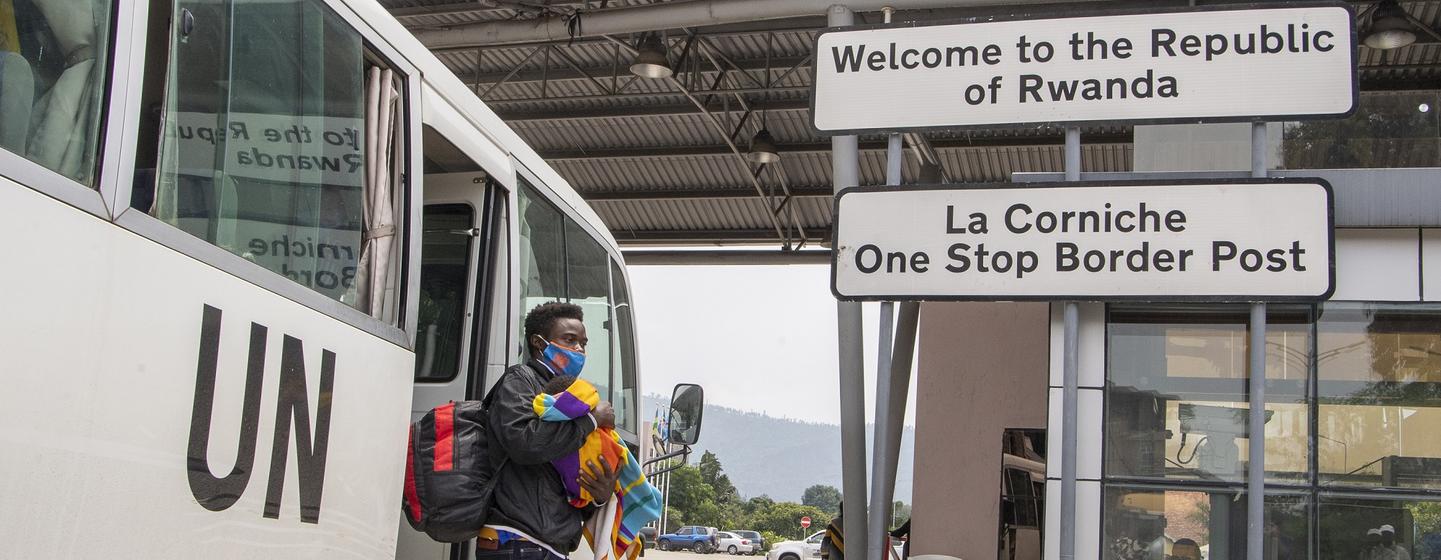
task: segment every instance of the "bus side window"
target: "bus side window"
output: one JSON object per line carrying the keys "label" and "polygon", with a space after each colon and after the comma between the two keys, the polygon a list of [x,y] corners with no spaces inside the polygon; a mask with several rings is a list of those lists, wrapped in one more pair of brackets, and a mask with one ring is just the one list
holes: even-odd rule
{"label": "bus side window", "polygon": [[[519,272],[521,307],[519,311],[522,318],[536,306],[549,301],[565,300],[566,296],[565,275],[564,215],[541,195],[522,176],[518,193],[519,218]],[[523,337],[523,319],[515,340],[520,342],[518,350],[521,362],[528,358],[527,342]]]}
{"label": "bus side window", "polygon": [[475,223],[475,211],[469,204],[432,204],[424,207],[421,266],[415,380],[427,382],[440,382],[452,380],[459,373],[466,311],[465,307],[470,268],[471,245],[474,238],[470,233]]}
{"label": "bus side window", "polygon": [[626,277],[616,261],[610,260],[615,327],[613,329],[613,351],[615,369],[613,376],[615,383],[612,400],[615,411],[617,426],[635,433],[638,427],[634,425],[636,406],[635,400],[638,396],[634,331],[634,317],[629,297]]}
{"label": "bus side window", "polygon": [[[584,312],[584,322],[590,342],[586,349],[587,359],[581,377],[594,384],[605,400],[612,400],[612,334],[615,320],[612,316],[609,259],[607,252],[587,231],[544,198],[525,178],[521,177],[519,195],[520,217],[520,251],[521,313],[522,317],[536,306],[549,301],[565,301],[579,305]],[[527,359],[523,336],[518,336],[522,344],[519,349],[521,360]]]}
{"label": "bus side window", "polygon": [[[150,123],[159,129],[159,148],[152,162],[137,162],[137,168],[155,167],[153,184],[136,183],[131,205],[159,220],[389,324],[397,324],[405,214],[404,78],[370,50],[360,35],[321,0],[175,0],[167,44],[169,53],[160,108]],[[367,140],[367,124],[376,134]]]}
{"label": "bus side window", "polygon": [[111,0],[0,0],[0,147],[92,188],[96,185],[102,107],[105,97],[105,73],[111,52]]}

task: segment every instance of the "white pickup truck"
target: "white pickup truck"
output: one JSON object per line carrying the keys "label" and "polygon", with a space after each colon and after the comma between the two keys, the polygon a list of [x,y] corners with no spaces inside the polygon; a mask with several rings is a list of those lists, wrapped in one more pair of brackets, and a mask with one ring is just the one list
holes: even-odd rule
{"label": "white pickup truck", "polygon": [[808,560],[820,557],[821,542],[826,531],[822,530],[814,533],[802,541],[783,541],[772,545],[767,554],[767,560]]}
{"label": "white pickup truck", "polygon": [[[766,557],[767,560],[809,560],[821,558],[821,543],[826,531],[822,530],[809,535],[804,541],[785,541],[772,545]],[[905,558],[903,550],[903,541],[893,539],[889,541],[892,547],[891,556],[892,560],[901,560]]]}

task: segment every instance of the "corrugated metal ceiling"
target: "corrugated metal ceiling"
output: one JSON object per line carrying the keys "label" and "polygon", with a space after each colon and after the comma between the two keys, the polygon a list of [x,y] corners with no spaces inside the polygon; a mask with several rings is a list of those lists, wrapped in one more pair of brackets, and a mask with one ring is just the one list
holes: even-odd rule
{"label": "corrugated metal ceiling", "polygon": [[[757,242],[775,245],[803,229],[812,244],[830,236],[830,156],[826,139],[809,127],[810,52],[817,28],[779,21],[736,29],[693,29],[698,39],[689,46],[685,30],[669,30],[667,40],[673,62],[686,52],[686,62],[678,66],[678,80],[692,91],[716,87],[729,93],[695,97],[713,114],[719,127],[668,81],[633,78],[628,71],[631,37],[584,38],[569,42],[438,51],[437,55],[583,194],[622,243],[676,243]],[[949,179],[959,182],[1002,182],[1015,172],[1061,171],[1061,128],[1036,127],[925,134]],[[600,0],[585,2],[542,0],[380,0],[413,30],[473,22],[567,16],[577,10],[602,9]],[[1358,59],[1364,89],[1435,89],[1441,82],[1441,41],[1385,51],[1360,48]],[[785,232],[778,234],[773,209],[786,199],[762,199],[749,177],[756,167],[732,155],[725,141],[730,135],[742,151],[763,122],[781,148],[780,172],[765,170],[760,176],[763,190],[780,192],[782,179],[795,195],[779,212]],[[1132,163],[1131,128],[1120,126],[1084,129],[1083,169],[1087,171],[1129,171]],[[862,136],[861,183],[880,184],[884,176],[883,139]],[[1435,28],[1441,16],[1441,2],[1402,2],[1413,15]],[[916,153],[908,149],[903,176],[911,182],[921,173]],[[608,0],[607,7],[651,4],[648,0]],[[747,118],[741,100],[756,111]],[[1372,4],[1357,3],[1360,12]]]}

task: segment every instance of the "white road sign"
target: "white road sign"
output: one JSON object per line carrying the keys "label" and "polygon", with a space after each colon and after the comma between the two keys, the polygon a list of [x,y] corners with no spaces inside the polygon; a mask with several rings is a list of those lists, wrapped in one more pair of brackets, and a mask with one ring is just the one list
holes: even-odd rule
{"label": "white road sign", "polygon": [[1331,186],[1319,179],[1261,179],[1168,184],[1072,182],[1014,188],[999,185],[972,187],[863,187],[844,190],[837,199],[832,274],[832,292],[842,300],[1031,300],[1276,301],[1325,299],[1334,284]]}
{"label": "white road sign", "polygon": [[1118,121],[1191,122],[1341,116],[1352,112],[1357,98],[1353,10],[1341,3],[1304,3],[1076,17],[827,31],[817,37],[813,100],[813,126],[823,133],[1042,123]]}

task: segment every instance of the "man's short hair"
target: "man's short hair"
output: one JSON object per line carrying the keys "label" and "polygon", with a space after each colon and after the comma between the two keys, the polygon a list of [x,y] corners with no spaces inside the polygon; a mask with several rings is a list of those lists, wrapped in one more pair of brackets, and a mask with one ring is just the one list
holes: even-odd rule
{"label": "man's short hair", "polygon": [[556,321],[560,319],[573,319],[583,321],[583,309],[577,304],[556,301],[541,304],[532,309],[527,315],[524,322],[525,347],[529,349],[529,340],[534,334],[547,338]]}

